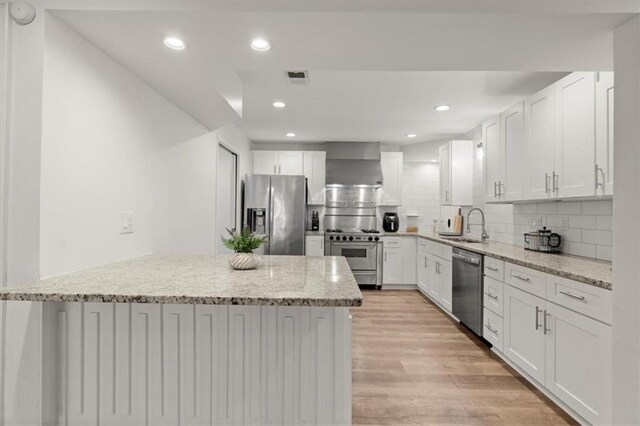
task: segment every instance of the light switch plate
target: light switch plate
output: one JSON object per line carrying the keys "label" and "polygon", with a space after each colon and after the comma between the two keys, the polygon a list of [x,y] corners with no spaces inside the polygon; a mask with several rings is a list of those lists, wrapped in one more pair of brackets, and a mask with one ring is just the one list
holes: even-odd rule
{"label": "light switch plate", "polygon": [[134,215],[134,211],[121,211],[120,214],[120,234],[130,234],[134,232],[134,220],[133,222]]}

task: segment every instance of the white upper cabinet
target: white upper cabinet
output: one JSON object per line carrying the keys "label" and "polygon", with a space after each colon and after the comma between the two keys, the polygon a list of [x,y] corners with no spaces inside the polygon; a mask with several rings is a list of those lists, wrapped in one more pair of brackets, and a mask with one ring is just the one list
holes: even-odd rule
{"label": "white upper cabinet", "polygon": [[501,114],[500,118],[502,163],[504,165],[503,178],[499,181],[498,190],[499,197],[504,201],[515,201],[524,199],[524,179],[523,170],[524,162],[525,140],[524,103],[519,103]]}
{"label": "white upper cabinet", "polygon": [[303,175],[303,152],[299,151],[253,151],[253,174],[284,175]]}
{"label": "white upper cabinet", "polygon": [[614,108],[614,76],[613,72],[600,72],[598,76],[596,84],[596,162],[595,170],[596,174],[596,195],[613,195],[613,152],[614,130],[613,116]]}
{"label": "white upper cabinet", "polygon": [[380,204],[384,206],[398,206],[402,204],[403,198],[402,194],[403,164],[403,152],[381,152],[381,166],[383,177],[382,195]]}
{"label": "white upper cabinet", "polygon": [[304,156],[303,152],[297,151],[278,151],[278,175],[304,175]]}
{"label": "white upper cabinet", "polygon": [[526,101],[524,105],[525,123],[525,133],[524,198],[530,200],[550,198],[551,194],[551,182],[553,167],[554,143],[555,133],[554,129],[555,111],[555,88],[551,86],[541,91]]}
{"label": "white upper cabinet", "polygon": [[500,201],[500,196],[499,187],[504,178],[504,162],[501,138],[500,122],[502,122],[499,115],[483,123],[484,155],[484,180],[485,202],[495,202]]}
{"label": "white upper cabinet", "polygon": [[266,174],[270,175],[277,174],[278,158],[278,151],[253,151],[253,174]]}
{"label": "white upper cabinet", "polygon": [[321,151],[308,152],[304,152],[304,174],[307,178],[308,190],[308,205],[323,205],[325,201],[325,190],[326,156],[326,152]]}
{"label": "white upper cabinet", "polygon": [[440,147],[440,204],[445,205],[464,206],[473,204],[473,141],[469,140],[455,140],[447,143]]}
{"label": "white upper cabinet", "polygon": [[552,174],[552,188],[553,196],[559,198],[593,196],[595,192],[595,76],[595,72],[580,72],[571,74],[555,84],[556,92],[556,132],[554,156],[554,168]]}
{"label": "white upper cabinet", "polygon": [[281,175],[303,175],[307,178],[308,192],[308,205],[324,205],[325,187],[326,152],[322,151],[253,151],[253,173],[258,174]]}

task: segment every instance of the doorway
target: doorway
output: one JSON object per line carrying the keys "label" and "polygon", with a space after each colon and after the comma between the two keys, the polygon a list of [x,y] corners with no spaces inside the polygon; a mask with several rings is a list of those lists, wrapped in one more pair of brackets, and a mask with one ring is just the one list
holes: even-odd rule
{"label": "doorway", "polygon": [[238,158],[237,154],[232,151],[221,143],[218,146],[218,157],[216,201],[216,231],[218,235],[216,237],[216,254],[227,254],[232,252],[223,245],[221,236],[228,237],[227,230],[237,231],[237,226],[238,178],[237,174]]}

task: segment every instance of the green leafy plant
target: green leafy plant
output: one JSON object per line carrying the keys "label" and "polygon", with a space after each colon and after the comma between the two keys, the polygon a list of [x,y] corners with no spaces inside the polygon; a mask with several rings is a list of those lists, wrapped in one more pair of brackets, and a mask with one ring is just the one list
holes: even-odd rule
{"label": "green leafy plant", "polygon": [[222,236],[222,240],[225,247],[237,253],[251,253],[262,245],[269,237],[259,237],[252,233],[251,232],[249,227],[245,227],[241,232],[235,232],[229,229],[226,229],[230,236],[230,237],[226,239]]}

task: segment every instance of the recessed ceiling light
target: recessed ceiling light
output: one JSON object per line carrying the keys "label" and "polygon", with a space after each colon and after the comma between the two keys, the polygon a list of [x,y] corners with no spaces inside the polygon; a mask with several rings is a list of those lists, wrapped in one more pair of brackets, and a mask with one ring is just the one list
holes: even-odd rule
{"label": "recessed ceiling light", "polygon": [[270,50],[271,46],[270,42],[268,40],[261,38],[256,38],[251,41],[250,45],[253,50],[262,52]]}
{"label": "recessed ceiling light", "polygon": [[275,101],[271,104],[275,107],[278,108],[283,108],[287,105],[284,102],[280,101]]}
{"label": "recessed ceiling light", "polygon": [[439,112],[441,112],[449,110],[452,107],[449,105],[439,105],[434,108],[434,109]]}
{"label": "recessed ceiling light", "polygon": [[175,50],[184,50],[186,46],[184,42],[184,41],[179,38],[171,36],[164,38],[164,45],[169,48]]}
{"label": "recessed ceiling light", "polygon": [[404,135],[408,138],[415,138],[417,135],[414,133],[411,133]]}
{"label": "recessed ceiling light", "polygon": [[286,133],[286,136],[289,137],[295,137],[296,135],[296,134],[292,132],[290,132]]}

